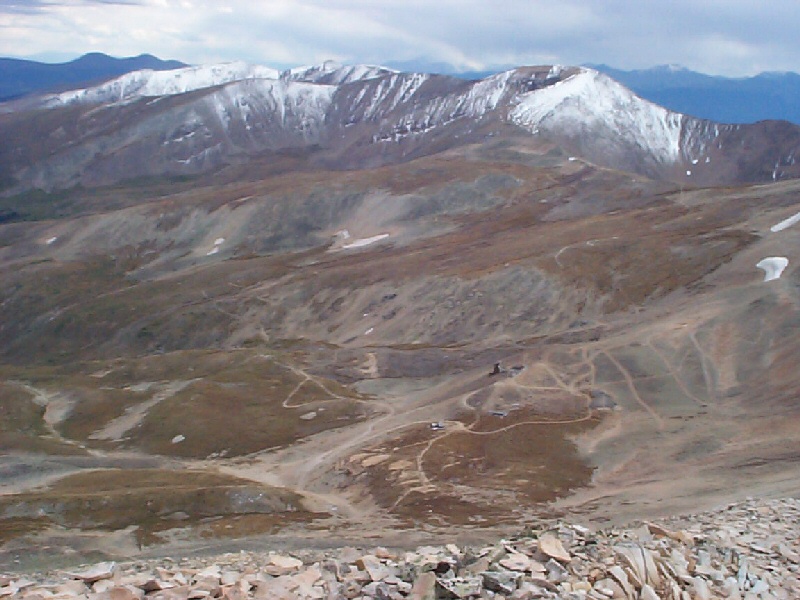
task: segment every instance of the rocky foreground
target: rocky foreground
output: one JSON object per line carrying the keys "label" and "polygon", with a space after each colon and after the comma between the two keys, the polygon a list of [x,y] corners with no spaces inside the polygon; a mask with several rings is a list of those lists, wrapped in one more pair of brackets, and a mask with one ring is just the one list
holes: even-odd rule
{"label": "rocky foreground", "polygon": [[593,532],[579,525],[556,524],[481,548],[455,546],[421,547],[410,553],[379,548],[368,551],[346,548],[321,554],[237,553],[210,558],[98,564],[67,572],[0,575],[0,596],[25,599],[86,598],[121,600],[246,599],[338,599],[421,600],[484,598],[602,600],[613,598],[635,600],[800,599],[800,499],[747,501],[717,511],[625,528]]}

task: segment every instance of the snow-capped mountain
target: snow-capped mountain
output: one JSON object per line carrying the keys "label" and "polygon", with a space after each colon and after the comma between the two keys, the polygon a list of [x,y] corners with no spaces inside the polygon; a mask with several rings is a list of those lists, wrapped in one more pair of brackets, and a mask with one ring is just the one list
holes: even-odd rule
{"label": "snow-capped mountain", "polygon": [[342,65],[334,61],[326,61],[320,65],[298,67],[286,71],[282,74],[283,78],[288,80],[337,85],[381,77],[388,74],[398,72],[381,66],[371,65]]}
{"label": "snow-capped mountain", "polygon": [[344,66],[334,61],[326,61],[320,65],[300,67],[281,72],[268,67],[240,62],[222,63],[213,65],[193,66],[163,71],[146,69],[128,73],[117,78],[88,88],[47,95],[39,99],[38,105],[49,108],[78,103],[91,104],[120,102],[145,97],[170,96],[246,80],[279,80],[329,85],[339,85],[380,77],[397,72],[380,66],[362,65]]}
{"label": "snow-capped mountain", "polygon": [[93,52],[67,62],[54,64],[14,58],[0,58],[0,103],[23,97],[29,94],[50,92],[85,87],[85,82],[97,82],[107,80],[137,70],[149,69],[156,70],[167,70],[180,68],[188,65],[175,60],[162,60],[154,56],[147,54],[122,58],[115,58],[101,53]]}
{"label": "snow-capped mountain", "polygon": [[564,132],[588,151],[612,151],[632,143],[662,163],[677,162],[680,157],[683,116],[641,99],[614,81],[596,71],[582,69],[576,73],[546,88],[524,93],[509,114],[513,122],[533,132],[545,131],[555,133]]}
{"label": "snow-capped mountain", "polygon": [[169,96],[249,79],[278,79],[280,73],[276,70],[262,66],[252,65],[242,62],[234,62],[208,66],[194,66],[165,71],[145,70],[134,71],[112,80],[86,89],[81,89],[45,96],[42,100],[44,105],[51,108],[67,104],[78,103],[92,104],[117,102],[144,97]]}
{"label": "snow-capped mountain", "polygon": [[[381,165],[423,156],[458,145],[522,133],[598,165],[695,184],[767,181],[800,175],[793,159],[800,147],[800,128],[787,123],[740,126],[720,125],[672,112],[643,99],[602,73],[583,67],[522,67],[474,81],[438,75],[399,72],[377,66],[344,66],[330,62],[283,71],[239,63],[161,71],[136,71],[97,86],[5,105],[7,113],[0,118],[0,135],[15,142],[0,149],[0,173],[17,182],[17,189],[107,184],[129,177],[200,173],[270,152],[304,148],[313,163],[331,168]],[[38,129],[35,138],[25,134],[34,124]]]}

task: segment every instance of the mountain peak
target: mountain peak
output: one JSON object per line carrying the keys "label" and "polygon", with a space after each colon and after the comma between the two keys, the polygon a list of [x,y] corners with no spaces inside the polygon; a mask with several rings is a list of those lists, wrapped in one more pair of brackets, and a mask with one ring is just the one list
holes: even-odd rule
{"label": "mountain peak", "polygon": [[[677,161],[679,156],[682,116],[644,100],[603,73],[587,67],[578,67],[572,74],[565,70],[564,77],[552,85],[526,93],[510,114],[514,122],[533,132],[543,130],[563,132],[579,141],[586,148],[596,143],[591,137],[601,140],[603,145],[609,146],[609,140],[628,140],[647,152],[655,162],[666,163]],[[554,77],[561,77],[563,68],[551,69]],[[586,131],[592,131],[592,136],[585,136]]]}
{"label": "mountain peak", "polygon": [[57,64],[6,58],[0,60],[0,66],[3,75],[0,79],[0,102],[35,93],[73,89],[124,75],[129,72],[143,69],[166,70],[185,67],[185,64],[174,60],[164,61],[146,53],[135,57],[115,58],[102,53],[95,52],[86,54],[69,62]]}
{"label": "mountain peak", "polygon": [[376,78],[397,72],[398,71],[383,66],[366,64],[344,65],[334,60],[327,60],[318,65],[296,67],[282,72],[281,77],[286,80],[335,85]]}
{"label": "mountain peak", "polygon": [[[93,87],[48,96],[23,104],[25,109],[48,108],[56,110],[66,105],[105,105],[110,109],[136,101],[195,92],[179,102],[143,102],[136,126],[123,126],[126,152],[140,156],[142,175],[197,173],[224,165],[232,157],[291,148],[318,148],[319,160],[334,167],[390,162],[422,156],[436,148],[448,147],[516,128],[596,164],[659,178],[714,182],[719,159],[709,149],[723,132],[733,135],[730,127],[705,123],[650,102],[603,73],[587,67],[540,66],[522,67],[473,81],[416,73],[401,73],[376,65],[342,65],[329,60],[319,65],[284,71],[238,62],[161,71],[139,70]],[[72,184],[83,176],[87,184],[114,182],[122,172],[131,177],[130,169],[117,170],[124,153],[115,151],[104,176],[92,165],[105,150],[79,151],[67,144],[58,160],[69,165],[50,168],[43,163],[34,169],[19,164],[20,184],[50,188]],[[787,131],[779,165],[769,156],[769,175],[779,179],[792,172],[796,131]],[[82,134],[80,143],[106,148],[103,130],[98,128],[95,140]],[[761,172],[742,174],[742,178],[764,177]],[[164,123],[173,123],[170,133],[164,133]]]}
{"label": "mountain peak", "polygon": [[280,75],[276,69],[238,61],[210,65],[190,66],[164,71],[145,69],[129,72],[117,78],[89,88],[79,89],[53,95],[46,99],[45,105],[50,107],[79,102],[97,103],[125,101],[137,97],[149,97],[174,95],[248,79],[278,79]]}

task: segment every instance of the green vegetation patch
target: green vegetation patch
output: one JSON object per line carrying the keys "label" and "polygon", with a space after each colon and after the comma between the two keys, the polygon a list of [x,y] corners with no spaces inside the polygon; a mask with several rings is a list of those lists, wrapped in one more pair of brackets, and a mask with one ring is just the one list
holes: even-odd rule
{"label": "green vegetation patch", "polygon": [[88,442],[91,434],[118,417],[122,416],[129,408],[133,407],[149,398],[149,394],[125,389],[115,389],[107,387],[91,388],[81,387],[73,391],[80,400],[76,400],[66,417],[58,426],[59,433],[68,438]]}
{"label": "green vegetation patch", "polygon": [[29,393],[14,384],[4,382],[0,382],[0,453],[8,453],[13,451],[32,452],[60,455],[69,454],[81,454],[85,452],[76,446],[59,441],[48,428],[44,420],[45,407],[37,404]]}
{"label": "green vegetation patch", "polygon": [[[366,417],[366,401],[353,391],[339,383],[304,371],[299,365],[302,358],[275,347],[268,356],[252,349],[229,352],[202,350],[181,351],[135,358],[80,362],[66,365],[16,367],[0,364],[0,448],[59,454],[82,452],[83,445],[104,450],[131,448],[151,453],[192,458],[236,456],[291,444],[296,440],[330,429],[349,425]],[[44,422],[45,406],[37,404],[27,386],[59,401],[52,428]]]}
{"label": "green vegetation patch", "polygon": [[[317,515],[306,510],[299,495],[284,489],[260,484],[235,477],[206,471],[178,471],[151,469],[127,469],[90,471],[69,475],[43,490],[0,497],[0,530],[20,535],[37,530],[48,524],[83,530],[115,530],[136,526],[140,544],[157,540],[157,532],[178,527],[194,527],[209,519],[248,516],[269,516],[272,526],[279,515],[288,514],[292,520],[311,520]],[[215,531],[219,536],[226,533],[225,528]],[[241,531],[232,528],[232,535]]]}
{"label": "green vegetation patch", "polygon": [[337,394],[343,389],[325,382],[325,389],[315,380],[305,380],[303,376],[288,367],[268,359],[257,357],[253,360],[238,363],[194,382],[152,408],[139,427],[130,432],[130,444],[151,453],[186,457],[237,456],[288,445],[304,437],[330,429],[349,425],[364,417],[361,401]]}

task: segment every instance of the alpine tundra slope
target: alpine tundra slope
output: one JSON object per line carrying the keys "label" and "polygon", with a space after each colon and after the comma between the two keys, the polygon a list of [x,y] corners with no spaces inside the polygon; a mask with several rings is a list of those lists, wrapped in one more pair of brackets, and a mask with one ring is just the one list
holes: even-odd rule
{"label": "alpine tundra slope", "polygon": [[4,558],[50,565],[86,557],[264,544],[338,544],[367,538],[405,545],[447,534],[461,539],[493,537],[541,518],[567,514],[590,523],[699,510],[750,495],[796,495],[800,483],[798,288],[800,186],[795,158],[800,129],[784,121],[731,126],[693,119],[646,102],[602,74],[578,67],[522,67],[478,81],[328,63],[281,72],[240,64],[129,74],[93,87],[2,104],[0,228],[0,513]]}

